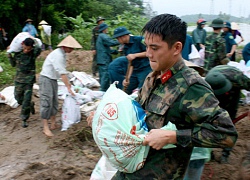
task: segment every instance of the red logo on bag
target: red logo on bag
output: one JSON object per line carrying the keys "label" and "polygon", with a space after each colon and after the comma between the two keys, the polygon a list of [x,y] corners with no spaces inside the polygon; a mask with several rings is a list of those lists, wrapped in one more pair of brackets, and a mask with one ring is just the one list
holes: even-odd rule
{"label": "red logo on bag", "polygon": [[112,103],[107,103],[109,104],[106,104],[102,112],[102,115],[109,120],[116,120],[118,117],[118,109],[116,104]]}

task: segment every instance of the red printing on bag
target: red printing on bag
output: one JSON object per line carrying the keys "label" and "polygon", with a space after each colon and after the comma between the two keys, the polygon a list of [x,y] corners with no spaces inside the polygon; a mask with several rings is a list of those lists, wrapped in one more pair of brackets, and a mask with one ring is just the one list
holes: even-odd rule
{"label": "red printing on bag", "polygon": [[118,109],[116,104],[114,103],[107,103],[104,108],[102,112],[102,115],[109,120],[116,120],[118,117]]}

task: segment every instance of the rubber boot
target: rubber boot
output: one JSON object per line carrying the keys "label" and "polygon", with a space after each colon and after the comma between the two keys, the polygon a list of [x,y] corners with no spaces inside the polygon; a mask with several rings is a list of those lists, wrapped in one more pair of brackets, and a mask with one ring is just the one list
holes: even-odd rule
{"label": "rubber boot", "polygon": [[27,128],[28,126],[27,120],[22,120],[22,126],[23,128]]}

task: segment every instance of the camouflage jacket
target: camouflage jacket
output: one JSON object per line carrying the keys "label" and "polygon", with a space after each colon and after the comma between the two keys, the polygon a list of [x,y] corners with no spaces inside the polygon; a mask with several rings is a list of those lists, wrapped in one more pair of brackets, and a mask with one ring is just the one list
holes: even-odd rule
{"label": "camouflage jacket", "polygon": [[171,68],[172,76],[169,80],[164,83],[162,83],[160,78],[158,78],[159,72],[151,72],[146,79],[142,88],[139,93],[138,100],[142,106],[147,112],[146,122],[149,129],[157,129],[162,127],[168,123],[169,121],[175,124],[177,128],[177,141],[176,148],[157,150],[151,148],[143,168],[131,174],[127,174],[118,172],[113,179],[129,179],[133,180],[142,179],[160,179],[164,180],[169,179],[183,179],[184,174],[188,164],[194,146],[199,147],[231,147],[235,144],[237,137],[237,132],[227,112],[218,106],[219,102],[215,97],[209,85],[200,77],[196,71],[185,66],[184,61],[179,61]]}
{"label": "camouflage jacket", "polygon": [[214,33],[212,34],[206,38],[205,51],[204,69],[207,71],[208,71],[215,66],[225,64],[224,61],[228,61],[227,62],[230,60],[226,57],[226,45],[225,40],[220,34]]}
{"label": "camouflage jacket", "polygon": [[33,50],[28,53],[18,52],[15,53],[14,56],[15,57],[9,58],[12,67],[16,67],[16,72],[15,81],[21,83],[34,83],[36,80],[35,76],[36,72],[36,61],[37,56],[39,56],[41,52],[41,48],[37,46],[35,46]]}
{"label": "camouflage jacket", "polygon": [[92,29],[91,47],[91,50],[96,50],[96,41],[98,37],[99,33],[98,29],[99,31],[99,25],[95,27]]}
{"label": "camouflage jacket", "polygon": [[234,67],[227,65],[220,65],[211,69],[208,73],[209,74],[215,72],[219,72],[223,74],[232,84],[233,85],[231,90],[228,92],[219,96],[216,96],[220,103],[220,107],[221,107],[229,112],[231,119],[234,119],[236,116],[237,111],[238,107],[238,103],[240,98],[242,88],[243,89],[250,91],[250,78],[249,78],[245,75],[240,70],[235,67]]}

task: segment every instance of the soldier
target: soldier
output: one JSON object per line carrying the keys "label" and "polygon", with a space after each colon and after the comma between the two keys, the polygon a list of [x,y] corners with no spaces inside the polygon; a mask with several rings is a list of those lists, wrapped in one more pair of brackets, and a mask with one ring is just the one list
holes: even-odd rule
{"label": "soldier", "polygon": [[197,49],[198,51],[203,48],[204,48],[205,43],[207,34],[206,30],[204,29],[206,22],[204,19],[199,19],[197,22],[197,28],[192,31],[192,37],[193,43]]}
{"label": "soldier", "polygon": [[232,57],[236,50],[237,46],[237,45],[236,41],[235,41],[233,36],[231,32],[231,24],[229,22],[225,22],[224,25],[223,30],[224,32],[222,33],[222,37],[224,37],[226,42],[226,47],[227,57],[231,59],[229,60],[232,60]]}
{"label": "soldier", "polygon": [[114,61],[110,64],[109,69],[110,78],[111,77],[115,77],[115,79],[113,78],[111,82],[112,84],[112,81],[123,81],[123,85],[127,86],[126,93],[131,94],[133,90],[137,88],[141,88],[146,77],[152,70],[149,64],[149,60],[146,56],[146,47],[144,43],[144,39],[143,36],[131,36],[129,31],[124,27],[119,27],[114,30],[114,33],[113,38],[116,38],[120,43],[124,45],[123,50],[126,57],[126,59],[122,58],[117,59],[118,61],[119,59],[121,64],[125,64],[125,63],[121,61],[127,60],[126,65],[120,66],[120,68],[124,69],[125,73],[127,70],[129,60],[131,62],[130,71],[129,69],[128,79],[124,79],[126,74],[122,74],[123,78],[121,79],[117,78],[120,76],[118,72],[121,69],[115,69],[113,66],[118,63]]}
{"label": "soldier", "polygon": [[206,38],[205,51],[204,70],[205,68],[206,72],[210,70],[212,68],[218,65],[228,64],[229,60],[227,57],[226,50],[226,45],[225,40],[222,36],[221,38],[221,29],[224,27],[223,20],[222,20],[218,18],[213,20],[211,25],[209,26],[213,28],[213,33]]}
{"label": "soldier", "polygon": [[18,104],[22,105],[22,108],[20,117],[22,121],[22,125],[25,129],[28,125],[27,121],[30,117],[30,113],[35,114],[34,103],[32,100],[33,84],[36,80],[36,61],[35,61],[38,55],[39,56],[41,52],[41,47],[37,46],[39,45],[34,46],[35,42],[34,40],[30,38],[26,38],[22,43],[22,49],[24,49],[20,52],[15,52],[13,57],[9,52],[8,57],[10,61],[12,67],[16,67],[15,86],[14,94]]}
{"label": "soldier", "polygon": [[100,16],[100,18],[99,16],[96,20],[97,26],[92,29],[92,34],[91,45],[91,49],[93,53],[92,68],[92,72],[93,76],[96,76],[96,74],[98,71],[96,56],[96,41],[99,34],[99,25],[103,23],[104,23],[105,18],[104,18]]}
{"label": "soldier", "polygon": [[110,84],[110,80],[108,72],[108,67],[112,60],[112,58],[111,54],[113,53],[117,53],[117,51],[114,51],[109,47],[119,45],[119,43],[117,40],[113,40],[112,38],[107,35],[108,31],[108,25],[104,23],[102,23],[99,27],[99,34],[96,43],[97,62],[98,68],[99,68],[100,84],[101,84],[100,91],[104,91],[104,92],[108,89]]}
{"label": "soldier", "polygon": [[[42,67],[42,71],[41,71],[39,80],[40,104],[40,114],[43,121],[43,132],[46,136],[51,137],[55,135],[50,131],[59,127],[56,124],[56,116],[58,109],[58,88],[57,79],[61,78],[67,89],[69,93],[73,96],[75,95],[71,89],[71,85],[67,76],[68,72],[66,69],[66,53],[70,53],[76,48],[83,48],[71,35],[69,35],[60,42],[57,46],[58,48],[51,52],[46,58]],[[49,127],[48,121],[51,120],[51,126]]]}
{"label": "soldier", "polygon": [[[153,72],[148,75],[138,95],[137,101],[140,103],[147,113],[146,121],[149,131],[145,139],[143,144],[150,146],[149,154],[145,161],[143,168],[133,173],[125,173],[118,171],[112,179],[171,179],[182,179],[186,169],[194,146],[203,147],[231,147],[235,144],[237,137],[237,132],[227,112],[218,106],[219,102],[214,95],[210,87],[195,70],[188,68],[185,64],[181,55],[186,36],[187,24],[174,15],[168,14],[161,14],[151,19],[144,27],[142,31],[145,36],[145,43],[147,47],[146,54],[149,59]],[[159,129],[169,122],[169,121],[176,125],[177,131]],[[162,149],[166,144],[175,144],[177,148]],[[86,120],[91,124],[93,114]]]}
{"label": "soldier", "polygon": [[[216,97],[219,100],[220,104],[219,102],[220,107],[228,111],[229,115],[232,120],[236,118],[237,108],[238,110],[238,105],[241,94],[241,90],[244,89],[248,91],[250,91],[250,79],[245,75],[238,69],[234,67],[227,65],[220,65],[211,69],[206,76],[205,80],[209,83],[213,90]],[[221,162],[222,163],[226,163],[228,162],[228,158],[230,154],[231,148],[224,148],[222,153]]]}

